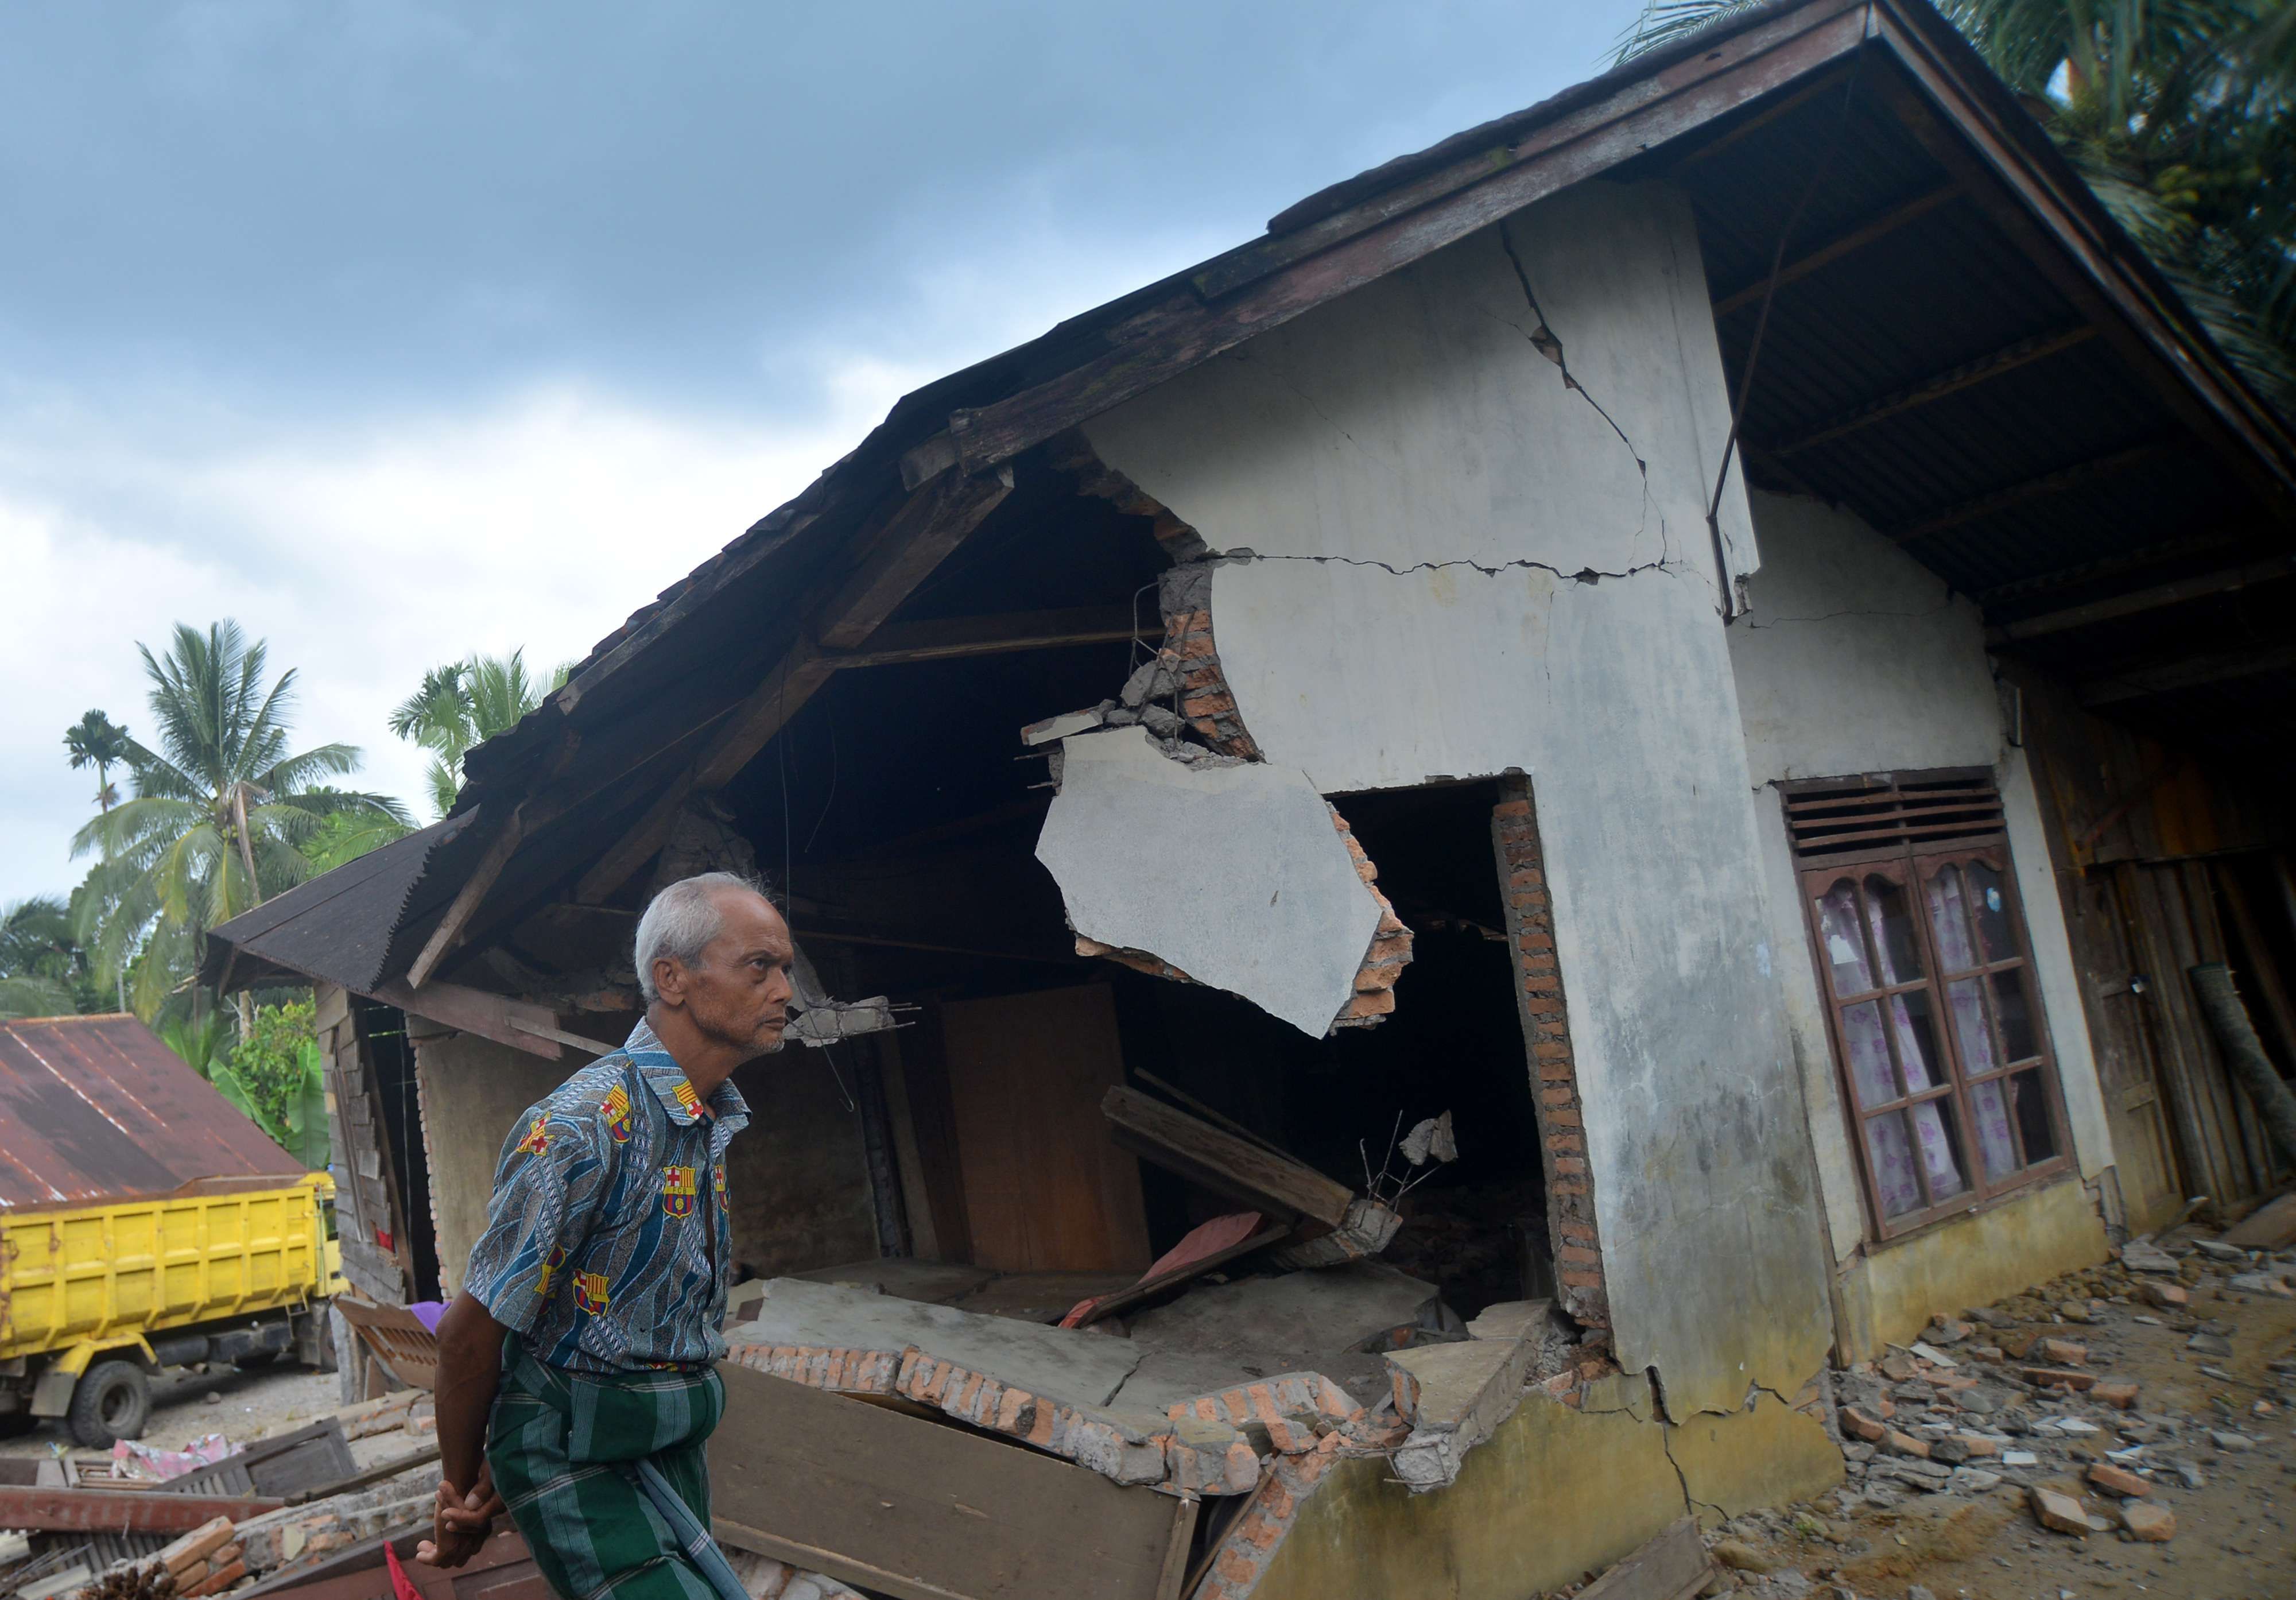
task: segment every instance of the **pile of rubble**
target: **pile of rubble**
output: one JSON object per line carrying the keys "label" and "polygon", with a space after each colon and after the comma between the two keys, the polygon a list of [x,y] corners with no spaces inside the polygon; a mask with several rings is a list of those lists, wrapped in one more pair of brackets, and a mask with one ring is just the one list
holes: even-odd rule
{"label": "pile of rubble", "polygon": [[[1708,1536],[1721,1569],[1707,1592],[1739,1591],[1752,1600],[1850,1599],[1858,1593],[1844,1578],[1865,1560],[1888,1561],[1855,1530],[1855,1520],[1914,1511],[1950,1513],[1949,1501],[2013,1503],[2038,1530],[2077,1540],[2108,1534],[2135,1545],[2167,1544],[2180,1531],[2173,1500],[2207,1488],[2211,1474],[2237,1473],[2286,1440],[2296,1397],[2296,1352],[2267,1363],[2262,1390],[2225,1369],[2240,1335],[2234,1322],[2210,1311],[2229,1301],[2296,1299],[2296,1251],[2272,1251],[2179,1233],[2130,1241],[2111,1263],[1997,1304],[1937,1317],[1916,1342],[1835,1376],[1839,1435],[1849,1481],[1818,1504],[1740,1516]],[[2118,1371],[2130,1331],[2142,1325],[2181,1336],[2181,1358],[2210,1390],[2206,1410],[2177,1411]],[[1895,1582],[1887,1592],[1923,1597],[1929,1591]]]}

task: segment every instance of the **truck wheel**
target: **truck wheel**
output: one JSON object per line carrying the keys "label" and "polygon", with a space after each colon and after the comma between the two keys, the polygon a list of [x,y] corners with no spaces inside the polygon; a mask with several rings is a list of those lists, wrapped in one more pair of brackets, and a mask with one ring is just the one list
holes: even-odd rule
{"label": "truck wheel", "polygon": [[70,1430],[82,1447],[108,1449],[118,1440],[141,1437],[152,1407],[148,1378],[139,1366],[128,1361],[111,1360],[95,1363],[83,1376],[75,1389],[69,1415]]}

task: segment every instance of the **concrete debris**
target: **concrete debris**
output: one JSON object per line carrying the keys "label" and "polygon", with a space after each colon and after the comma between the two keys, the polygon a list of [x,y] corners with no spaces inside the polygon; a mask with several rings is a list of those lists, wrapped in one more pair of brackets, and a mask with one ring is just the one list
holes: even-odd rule
{"label": "concrete debris", "polygon": [[[1074,932],[1111,949],[1147,952],[1200,983],[1234,992],[1311,1037],[1323,1038],[1355,1001],[1357,974],[1387,914],[1355,861],[1325,800],[1303,772],[1258,762],[1210,767],[1172,760],[1143,729],[1124,729],[1065,738],[1058,786],[1035,852],[1058,884]],[[1185,874],[1141,876],[1141,861],[1187,862]]]}
{"label": "concrete debris", "polygon": [[1423,1166],[1431,1159],[1439,1163],[1456,1161],[1459,1153],[1453,1130],[1452,1113],[1447,1110],[1437,1117],[1425,1120],[1415,1125],[1401,1142],[1401,1153],[1413,1167]]}
{"label": "concrete debris", "polygon": [[2037,1521],[2044,1527],[2054,1531],[2084,1538],[2092,1530],[2087,1511],[2078,1497],[2038,1485],[2030,1489],[2030,1503]]}

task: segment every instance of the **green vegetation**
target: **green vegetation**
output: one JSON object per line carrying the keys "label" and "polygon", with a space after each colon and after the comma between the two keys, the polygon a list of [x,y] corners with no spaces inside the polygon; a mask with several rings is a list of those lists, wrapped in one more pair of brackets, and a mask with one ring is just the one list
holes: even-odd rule
{"label": "green vegetation", "polygon": [[212,1063],[208,1075],[220,1091],[309,1170],[329,1165],[331,1141],[325,1107],[323,1057],[316,1038],[313,1000],[307,998],[256,1009],[243,1038],[230,1052],[227,1061]]}
{"label": "green vegetation", "polygon": [[[2038,119],[2109,210],[2174,283],[2226,355],[2284,414],[2296,414],[2296,0],[1940,0],[1939,8]],[[1687,37],[1718,20],[1751,8],[1754,0],[1652,0],[1619,47],[1622,60]]]}
{"label": "green vegetation", "polygon": [[83,1013],[102,1008],[105,996],[93,985],[85,955],[74,939],[65,904],[55,897],[34,897],[0,908],[0,1018],[45,1016]]}
{"label": "green vegetation", "polygon": [[521,649],[502,657],[475,655],[427,671],[418,690],[391,712],[390,732],[433,752],[427,775],[436,814],[443,818],[452,808],[463,782],[462,760],[468,749],[509,729],[538,706],[545,695],[566,682],[572,664],[558,667],[545,685],[528,671]]}
{"label": "green vegetation", "polygon": [[107,812],[119,798],[109,779],[110,767],[126,762],[132,741],[126,728],[112,723],[104,712],[92,709],[62,735],[74,770],[94,766],[97,770],[99,782],[97,799],[99,808]]}
{"label": "green vegetation", "polygon": [[[74,853],[99,856],[71,902],[75,935],[88,952],[99,982],[111,984],[125,972],[130,1005],[147,1022],[192,978],[206,930],[308,878],[315,867],[302,849],[329,817],[345,813],[406,825],[405,810],[390,797],[321,787],[315,780],[357,770],[357,749],[334,743],[289,754],[289,721],[296,675],[291,669],[265,690],[267,648],[226,619],[201,632],[180,624],[164,658],[138,644],[152,686],[148,703],[160,732],[157,751],[130,738],[126,757],[135,795],[105,810],[74,836]],[[200,991],[191,988],[192,1009],[199,1011]]]}

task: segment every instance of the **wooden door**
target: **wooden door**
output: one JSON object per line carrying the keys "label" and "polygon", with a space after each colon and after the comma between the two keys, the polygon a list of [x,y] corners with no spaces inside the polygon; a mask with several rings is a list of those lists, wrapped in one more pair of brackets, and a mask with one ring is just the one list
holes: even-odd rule
{"label": "wooden door", "polygon": [[2099,871],[2085,879],[2068,874],[2061,884],[2078,976],[2086,989],[2092,1043],[2128,1225],[2132,1232],[2148,1232],[2165,1225],[2182,1201],[2168,1104],[2161,1087],[2161,1046],[2144,995],[2130,989],[2131,977],[2145,971],[2146,961],[2132,936],[2128,887],[2120,872]]}
{"label": "wooden door", "polygon": [[1005,1271],[1122,1271],[1144,1269],[1151,1259],[1136,1161],[1116,1147],[1099,1106],[1105,1091],[1124,1079],[1111,991],[1098,984],[943,1005],[939,1021],[974,1265]]}

